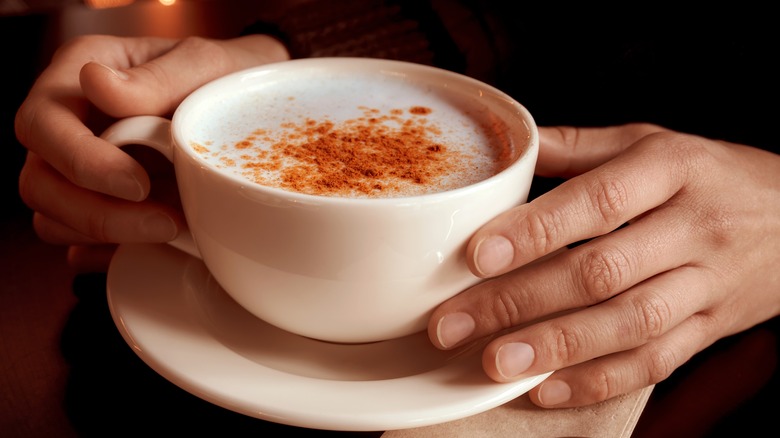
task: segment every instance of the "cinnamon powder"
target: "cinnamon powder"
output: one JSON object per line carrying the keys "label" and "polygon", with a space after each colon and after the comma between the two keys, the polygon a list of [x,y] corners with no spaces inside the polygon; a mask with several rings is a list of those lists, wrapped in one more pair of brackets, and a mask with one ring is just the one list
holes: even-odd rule
{"label": "cinnamon powder", "polygon": [[397,196],[405,191],[420,193],[412,187],[435,184],[439,178],[453,175],[467,165],[469,159],[461,150],[451,149],[433,139],[442,131],[425,117],[433,110],[422,106],[415,106],[406,110],[394,109],[385,114],[376,109],[361,107],[364,116],[336,124],[328,120],[306,120],[301,123],[285,123],[279,132],[272,133],[260,129],[233,145],[236,150],[241,150],[240,159],[223,161],[224,166],[240,165],[244,176],[260,184],[276,186],[289,190],[307,194],[381,197],[393,193]]}

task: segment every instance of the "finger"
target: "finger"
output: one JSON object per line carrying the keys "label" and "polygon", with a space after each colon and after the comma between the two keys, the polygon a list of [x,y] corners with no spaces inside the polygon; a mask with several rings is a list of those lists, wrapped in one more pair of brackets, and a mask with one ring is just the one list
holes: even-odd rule
{"label": "finger", "polygon": [[97,244],[101,243],[99,239],[85,235],[62,223],[52,219],[36,211],[33,215],[33,228],[40,239],[48,243],[58,245],[83,244]]}
{"label": "finger", "polygon": [[[485,347],[483,357],[483,366],[487,374],[496,381],[511,381],[521,377],[565,368],[618,352],[632,350],[663,336],[695,314],[707,308],[712,298],[708,294],[721,289],[700,268],[685,267],[657,276],[609,300],[594,306],[528,326],[494,340]],[[703,348],[699,342],[691,340],[697,350]],[[678,366],[681,362],[671,361],[669,365]]]}
{"label": "finger", "polygon": [[535,171],[537,175],[552,177],[568,177],[575,176],[593,169],[615,157],[642,138],[654,133],[667,131],[663,128],[651,124],[636,123],[620,126],[601,128],[582,128],[561,126],[553,127],[539,127],[540,145],[541,144]]}
{"label": "finger", "polygon": [[[232,72],[259,64],[287,59],[286,52],[280,50],[281,45],[275,40],[260,34],[231,40],[215,40],[196,37],[190,37],[167,47],[167,52],[152,57],[147,46],[127,48],[131,54],[135,50],[144,52],[134,54],[133,58],[150,60],[144,62],[132,63],[130,67],[122,69],[113,69],[107,65],[94,62],[85,64],[80,73],[80,82],[85,94],[91,102],[110,115],[117,117],[145,114],[163,115],[171,113],[186,96],[205,83]],[[209,62],[192,62],[201,59]],[[155,47],[154,52],[159,51],[160,47]]]}
{"label": "finger", "polygon": [[[15,129],[18,140],[29,149],[47,161],[70,181],[85,188],[129,200],[140,200],[145,198],[149,189],[149,182],[143,168],[121,151],[98,138],[85,124],[93,108],[84,96],[78,80],[79,71],[84,63],[94,59],[117,64],[129,64],[127,53],[130,49],[123,44],[132,39],[99,36],[77,38],[64,45],[56,53],[50,65],[40,76],[16,114]],[[173,43],[169,40],[149,38],[137,40],[136,45],[148,44],[150,53],[163,51]]]}
{"label": "finger", "polygon": [[117,246],[115,245],[75,245],[68,248],[67,258],[68,264],[79,273],[88,273],[107,272],[112,258]]}
{"label": "finger", "polygon": [[[36,220],[37,232],[42,239],[56,243],[74,243],[87,241],[104,242],[166,242],[172,240],[184,226],[184,220],[175,207],[151,201],[137,202],[125,201],[88,190],[69,183],[66,179],[34,154],[30,153],[20,176],[20,194],[27,205],[42,216]],[[68,227],[73,231],[67,232]]]}
{"label": "finger", "polygon": [[[710,346],[714,341],[707,333],[706,327],[712,324],[705,315],[694,315],[663,336],[636,349],[621,352],[557,371],[546,381],[529,391],[530,400],[539,406],[562,408],[590,405],[658,383],[666,379],[678,368],[702,350]],[[737,368],[742,368],[754,358],[760,361],[752,366],[752,371],[760,375],[746,378],[749,384],[755,385],[772,372],[772,365],[764,366],[774,353],[767,353],[766,347],[776,340],[760,332],[748,339],[748,343],[736,346],[738,351],[730,351],[717,357],[717,364],[710,364],[706,371],[710,376],[693,376],[709,378],[709,382],[699,382],[709,385],[722,380],[722,376]],[[721,388],[739,398],[739,390],[745,387],[729,388],[727,384]],[[700,395],[702,388],[697,388]]]}
{"label": "finger", "polygon": [[685,208],[672,206],[658,210],[629,226],[556,255],[520,268],[514,272],[484,282],[469,289],[435,309],[430,319],[429,328],[433,343],[441,348],[448,348],[550,315],[590,306],[610,299],[647,279],[691,262],[708,249],[704,240],[696,238],[696,224],[681,219],[687,212]]}
{"label": "finger", "polygon": [[148,176],[142,166],[117,147],[93,135],[92,131],[82,124],[71,107],[58,101],[44,100],[37,102],[27,101],[42,116],[32,115],[28,117],[30,133],[27,137],[29,151],[44,159],[69,181],[84,188],[131,201],[140,201],[148,195],[150,185]]}
{"label": "finger", "polygon": [[683,186],[686,177],[685,160],[680,158],[681,148],[670,143],[676,134],[657,133],[642,138],[619,156],[591,171],[565,182],[555,189],[527,203],[514,208],[498,216],[475,233],[467,247],[467,260],[473,272],[480,277],[490,277],[505,273],[569,244],[606,234],[639,215],[660,205],[671,197]]}
{"label": "finger", "polygon": [[[44,159],[73,183],[85,188],[135,202],[144,199],[149,192],[149,179],[141,166],[121,151],[98,137],[84,123],[90,109],[90,103],[85,97],[86,92],[108,111],[116,115],[145,114],[165,114],[178,103],[186,92],[226,71],[243,67],[250,63],[277,60],[287,55],[282,45],[270,37],[258,36],[241,38],[224,43],[223,59],[234,59],[227,69],[225,64],[193,63],[192,59],[209,59],[174,55],[185,53],[194,56],[188,48],[196,44],[182,44],[183,49],[173,52],[177,41],[157,38],[124,38],[93,36],[76,39],[58,51],[51,65],[40,77],[17,113],[15,124],[16,133],[21,143]],[[140,81],[122,80],[104,65],[114,65],[113,72],[119,72],[126,68],[134,72],[143,71]],[[182,61],[186,59],[190,65],[186,67],[169,61],[177,59]],[[158,65],[151,61],[158,56],[165,56],[164,61]],[[83,64],[95,59],[103,65],[89,63],[80,74]],[[140,63],[148,67],[131,68]],[[84,87],[78,81],[81,74]]]}
{"label": "finger", "polygon": [[619,395],[628,393],[662,381],[669,377],[672,372],[712,342],[701,326],[705,317],[694,316],[676,327],[664,336],[635,349],[620,352],[602,357],[554,372],[550,378],[529,392],[530,398],[536,405],[559,408],[585,406],[604,401]]}

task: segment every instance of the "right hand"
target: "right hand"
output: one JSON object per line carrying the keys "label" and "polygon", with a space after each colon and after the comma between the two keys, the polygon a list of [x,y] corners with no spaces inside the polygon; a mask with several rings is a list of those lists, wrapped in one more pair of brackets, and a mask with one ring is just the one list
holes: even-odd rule
{"label": "right hand", "polygon": [[134,157],[127,153],[133,148],[120,149],[97,137],[115,119],[136,115],[170,115],[187,95],[203,84],[226,74],[249,67],[290,59],[287,51],[278,40],[264,35],[253,35],[227,40],[213,40],[195,37],[178,40],[146,37],[130,38],[92,35],[75,38],[58,49],[49,65],[38,78],[17,113],[15,121],[16,137],[28,150],[27,158],[20,174],[19,189],[22,200],[34,211],[33,224],[38,237],[49,243],[69,245],[68,261],[78,271],[105,271],[116,244],[126,242],[166,242],[175,238],[186,225],[178,203],[173,175],[167,159],[162,172],[155,173],[153,163],[163,161],[148,152]]}

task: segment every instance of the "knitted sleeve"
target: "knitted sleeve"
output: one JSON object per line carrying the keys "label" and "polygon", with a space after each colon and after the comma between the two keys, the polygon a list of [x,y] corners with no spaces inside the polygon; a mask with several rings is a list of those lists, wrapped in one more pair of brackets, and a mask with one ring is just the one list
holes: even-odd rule
{"label": "knitted sleeve", "polygon": [[413,0],[304,0],[291,3],[274,22],[258,22],[246,28],[242,34],[261,33],[274,36],[284,43],[293,58],[341,56],[384,58],[434,65],[462,73],[465,69],[465,59],[437,13],[427,1]]}

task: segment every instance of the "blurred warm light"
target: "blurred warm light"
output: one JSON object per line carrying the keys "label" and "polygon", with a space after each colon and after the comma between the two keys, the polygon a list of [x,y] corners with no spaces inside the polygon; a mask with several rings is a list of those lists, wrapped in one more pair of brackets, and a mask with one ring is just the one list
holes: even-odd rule
{"label": "blurred warm light", "polygon": [[159,3],[165,6],[168,6],[172,5],[176,3],[176,0],[159,0]]}
{"label": "blurred warm light", "polygon": [[132,4],[135,0],[84,0],[85,5],[91,8],[98,9],[102,9],[118,7],[125,6]]}

